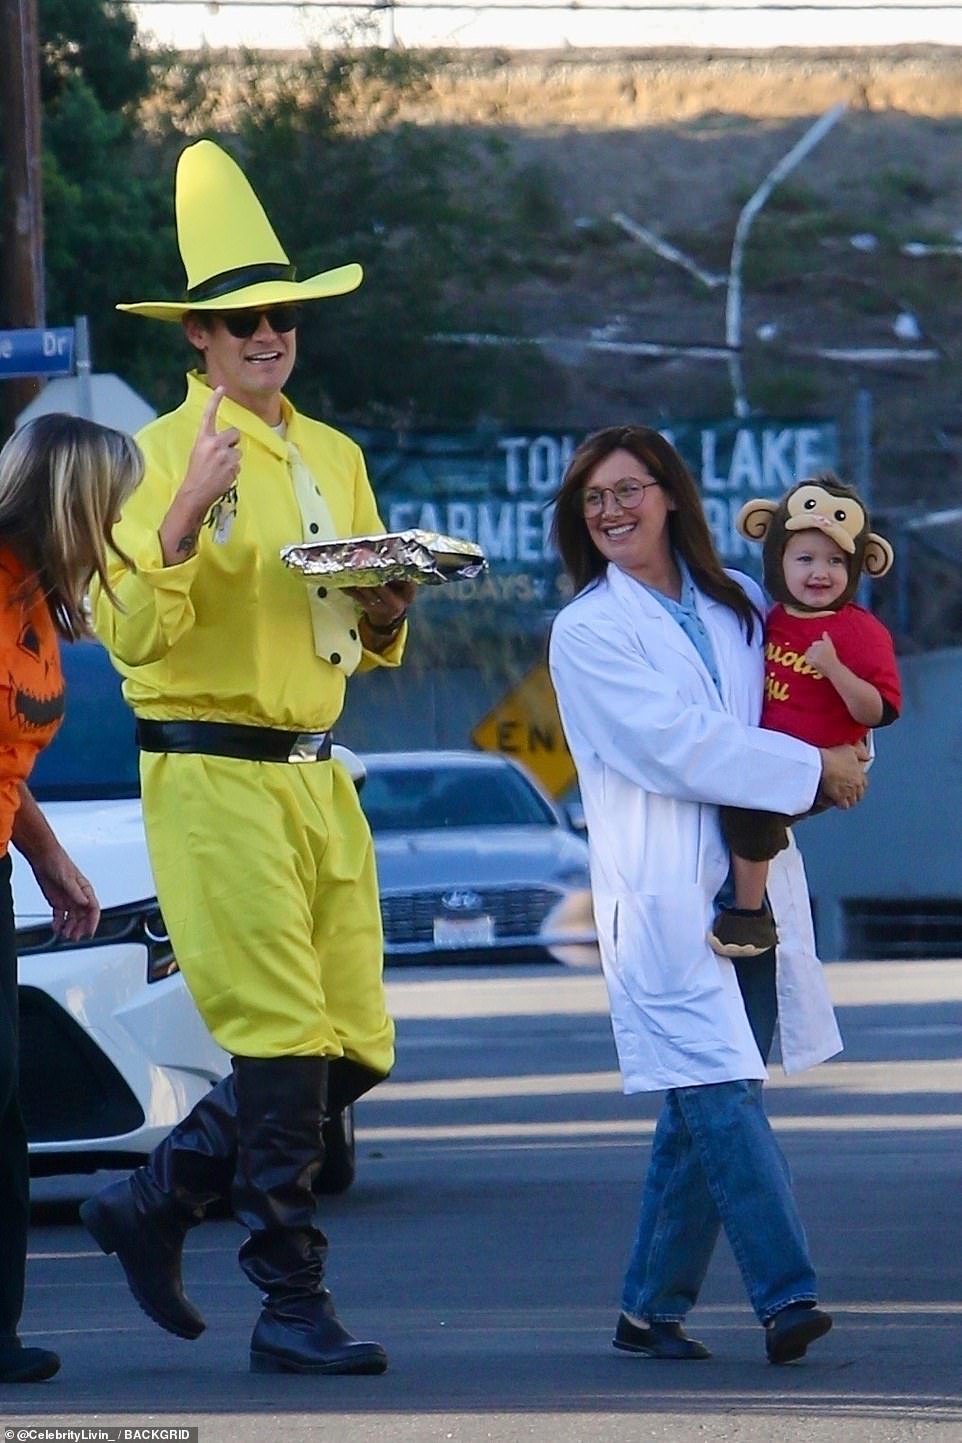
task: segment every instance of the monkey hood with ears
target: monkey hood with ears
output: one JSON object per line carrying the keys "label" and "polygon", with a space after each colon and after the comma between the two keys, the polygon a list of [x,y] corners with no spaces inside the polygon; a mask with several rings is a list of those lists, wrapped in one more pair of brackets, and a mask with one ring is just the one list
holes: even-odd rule
{"label": "monkey hood with ears", "polygon": [[792,533],[811,530],[821,532],[835,542],[846,555],[848,563],[848,586],[830,609],[836,612],[853,599],[863,572],[874,579],[885,575],[893,564],[894,552],[887,540],[869,530],[868,514],[857,493],[829,472],[802,481],[787,492],[779,502],[758,498],[745,503],[736,518],[737,529],[746,539],[764,542],[763,559],[765,587],[774,599],[797,610],[816,610],[799,602],[788,593],[784,579],[782,559],[785,546]]}

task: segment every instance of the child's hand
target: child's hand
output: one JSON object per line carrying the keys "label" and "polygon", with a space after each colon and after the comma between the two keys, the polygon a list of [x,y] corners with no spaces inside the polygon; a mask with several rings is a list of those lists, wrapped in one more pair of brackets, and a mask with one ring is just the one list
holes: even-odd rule
{"label": "child's hand", "polygon": [[812,643],[805,654],[805,660],[825,676],[829,676],[833,668],[838,662],[837,652],[827,632],[822,634],[822,638]]}

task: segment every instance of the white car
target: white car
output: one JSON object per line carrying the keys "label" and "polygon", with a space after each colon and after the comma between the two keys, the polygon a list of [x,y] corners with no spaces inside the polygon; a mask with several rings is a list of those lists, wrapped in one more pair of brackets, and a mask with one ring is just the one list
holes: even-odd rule
{"label": "white car", "polygon": [[[38,760],[29,785],[62,844],[93,884],[104,911],[95,938],[80,944],[61,944],[52,936],[50,910],[23,858],[11,848],[19,966],[21,1037],[21,1097],[29,1139],[32,1172],[36,1175],[135,1166],[230,1068],[229,1056],[211,1038],[180,975],[155,897],[142,822],[132,715],[120,695],[119,680],[102,648],[92,641],[63,648],[68,714],[57,738]],[[353,1112],[350,1108],[324,1126],[328,1153],[317,1191],[340,1192],[350,1185],[354,1170]],[[363,772],[353,754],[336,747],[356,779]]]}

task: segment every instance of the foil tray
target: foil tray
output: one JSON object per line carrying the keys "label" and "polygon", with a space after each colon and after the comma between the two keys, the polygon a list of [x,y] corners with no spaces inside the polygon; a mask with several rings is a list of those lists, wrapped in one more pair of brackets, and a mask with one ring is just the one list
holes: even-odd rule
{"label": "foil tray", "polygon": [[283,548],[279,554],[286,565],[311,577],[324,577],[330,586],[337,588],[378,586],[389,582],[410,581],[419,584],[436,585],[455,580],[473,578],[486,569],[487,562],[481,549],[472,542],[422,530],[408,530],[402,532],[344,538],[328,541],[292,544]]}

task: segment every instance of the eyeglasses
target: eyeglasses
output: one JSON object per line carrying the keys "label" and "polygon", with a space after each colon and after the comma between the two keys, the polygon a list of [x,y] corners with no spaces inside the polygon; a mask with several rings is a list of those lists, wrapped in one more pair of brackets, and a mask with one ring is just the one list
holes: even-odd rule
{"label": "eyeglasses", "polygon": [[615,483],[611,488],[591,488],[581,491],[581,504],[583,513],[586,518],[591,518],[601,515],[604,510],[606,495],[611,494],[621,508],[629,510],[637,509],[643,502],[647,489],[662,484],[657,481],[642,482],[631,478],[624,478]]}
{"label": "eyeglasses", "polygon": [[297,328],[301,318],[302,308],[299,304],[289,303],[266,308],[208,313],[221,320],[232,337],[239,339],[246,339],[252,337],[258,328],[262,317],[266,318],[270,327],[278,334],[287,333]]}

